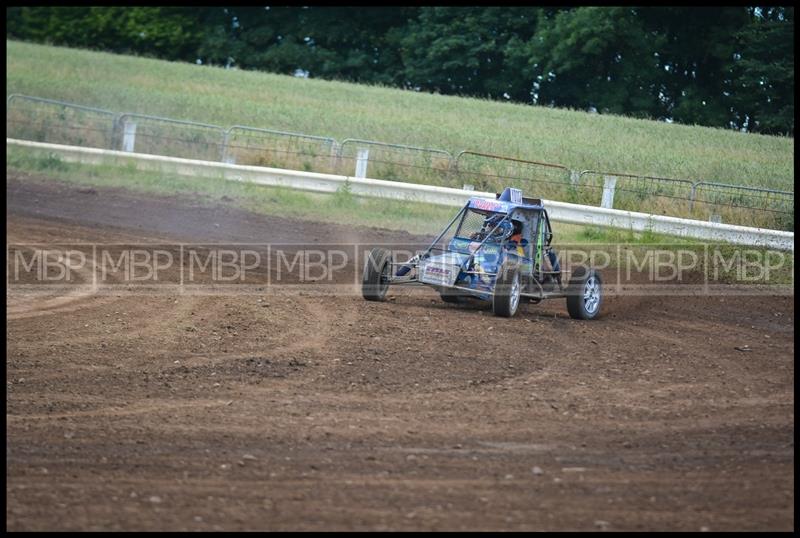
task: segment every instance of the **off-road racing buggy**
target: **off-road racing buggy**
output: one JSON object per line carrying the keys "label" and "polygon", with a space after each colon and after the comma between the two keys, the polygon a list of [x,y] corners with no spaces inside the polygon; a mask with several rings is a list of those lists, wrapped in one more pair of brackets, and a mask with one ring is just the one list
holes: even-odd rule
{"label": "off-road racing buggy", "polygon": [[561,271],[559,257],[551,245],[553,235],[548,215],[540,199],[523,198],[519,189],[507,188],[493,200],[472,197],[427,249],[405,262],[394,262],[391,251],[383,248],[374,248],[366,255],[362,287],[363,298],[373,301],[384,301],[389,286],[401,284],[425,284],[437,290],[446,303],[460,303],[469,297],[491,302],[493,312],[499,316],[510,317],[515,315],[521,300],[537,303],[549,298],[566,298],[567,310],[572,318],[587,320],[597,318],[602,301],[602,281],[598,271],[582,266],[573,268],[567,286],[563,283],[562,276],[569,271]]}

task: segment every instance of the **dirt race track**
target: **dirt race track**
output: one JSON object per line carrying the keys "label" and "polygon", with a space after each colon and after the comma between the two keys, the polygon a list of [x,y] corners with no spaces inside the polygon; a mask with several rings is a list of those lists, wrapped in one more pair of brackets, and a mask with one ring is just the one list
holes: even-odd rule
{"label": "dirt race track", "polygon": [[[561,300],[522,306],[516,318],[502,319],[476,306],[447,305],[431,290],[392,289],[390,302],[368,303],[355,294],[327,294],[296,286],[288,292],[228,295],[160,294],[7,294],[7,530],[791,530],[794,526],[794,315],[793,296],[676,296],[607,298],[601,320],[573,322]],[[390,231],[305,223],[251,214],[228,206],[73,187],[7,175],[7,243],[234,241],[410,241],[418,238]]]}

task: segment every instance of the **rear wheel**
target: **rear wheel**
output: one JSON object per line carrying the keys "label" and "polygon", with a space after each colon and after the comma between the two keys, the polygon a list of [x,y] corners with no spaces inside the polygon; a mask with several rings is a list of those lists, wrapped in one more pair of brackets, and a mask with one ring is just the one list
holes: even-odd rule
{"label": "rear wheel", "polygon": [[511,317],[515,315],[519,305],[521,293],[521,288],[520,277],[518,267],[504,267],[498,275],[495,287],[492,305],[494,314],[503,317]]}
{"label": "rear wheel", "polygon": [[573,272],[569,282],[567,293],[567,309],[570,316],[575,319],[589,320],[598,317],[602,301],[602,281],[599,272],[594,269],[590,269],[583,266],[579,266]]}
{"label": "rear wheel", "polygon": [[392,258],[391,254],[388,250],[381,248],[374,248],[369,253],[365,262],[362,283],[362,295],[366,300],[375,301],[383,301],[389,286],[389,278],[391,273],[392,263]]}

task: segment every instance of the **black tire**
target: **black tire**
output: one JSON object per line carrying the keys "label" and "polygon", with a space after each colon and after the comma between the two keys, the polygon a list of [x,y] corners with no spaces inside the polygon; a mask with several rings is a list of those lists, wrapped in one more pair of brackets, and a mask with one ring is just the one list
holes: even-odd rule
{"label": "black tire", "polygon": [[571,318],[576,319],[587,320],[596,319],[599,315],[602,303],[602,280],[598,271],[594,269],[590,269],[583,266],[578,266],[572,273],[567,289],[567,295],[566,302],[568,312]]}
{"label": "black tire", "polygon": [[391,273],[392,263],[392,258],[391,254],[388,250],[381,248],[374,248],[369,253],[365,262],[362,284],[362,294],[365,299],[371,301],[384,301],[389,286],[388,279]]}
{"label": "black tire", "polygon": [[492,308],[495,315],[503,317],[510,317],[514,316],[518,309],[520,301],[520,295],[522,287],[518,268],[515,266],[508,267],[504,266],[497,277],[492,304]]}

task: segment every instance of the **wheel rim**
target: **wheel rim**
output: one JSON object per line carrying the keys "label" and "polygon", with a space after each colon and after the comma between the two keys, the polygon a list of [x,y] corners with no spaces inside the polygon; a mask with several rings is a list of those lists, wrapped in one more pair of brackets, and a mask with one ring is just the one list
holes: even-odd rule
{"label": "wheel rim", "polygon": [[512,284],[510,302],[511,312],[515,312],[519,302],[520,292],[519,276],[517,272],[514,277]]}
{"label": "wheel rim", "polygon": [[587,280],[584,290],[584,301],[585,309],[589,314],[593,314],[598,310],[600,299],[600,285],[598,279],[593,276]]}

